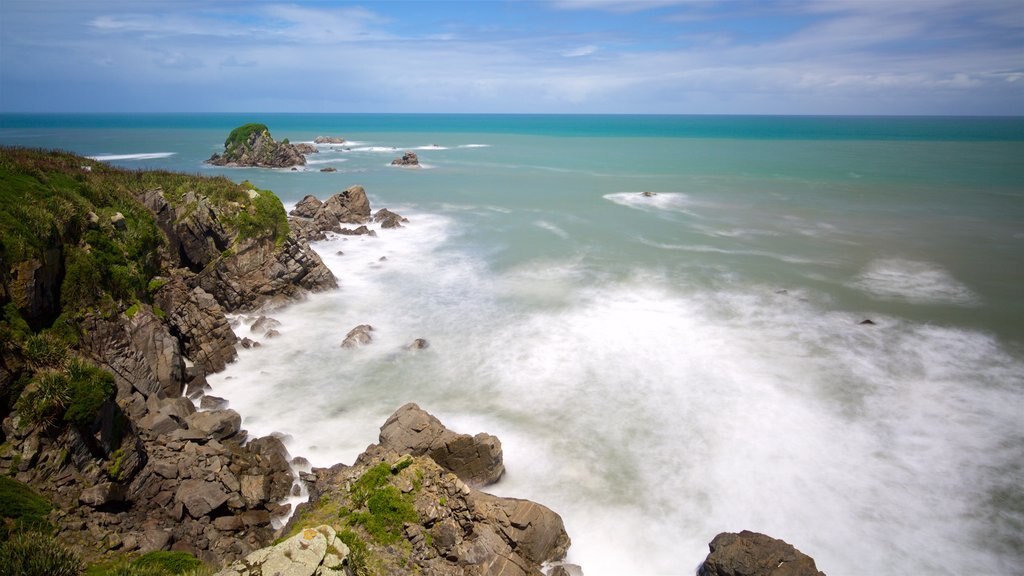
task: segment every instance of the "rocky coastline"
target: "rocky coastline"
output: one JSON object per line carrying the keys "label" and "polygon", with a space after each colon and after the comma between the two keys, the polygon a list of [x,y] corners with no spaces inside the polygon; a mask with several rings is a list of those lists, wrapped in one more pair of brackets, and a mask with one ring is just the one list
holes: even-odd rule
{"label": "rocky coastline", "polygon": [[[131,173],[65,153],[4,148],[4,169],[26,183],[25,194],[53,203],[55,233],[34,245],[26,233],[23,248],[6,229],[0,265],[0,331],[0,389],[4,400],[0,469],[53,502],[47,518],[60,543],[90,562],[163,550],[186,552],[229,575],[278,573],[295,564],[303,574],[582,574],[581,567],[562,563],[571,541],[558,514],[538,503],[489,495],[479,489],[500,480],[504,470],[500,440],[490,434],[457,434],[414,403],[400,407],[381,427],[379,439],[352,463],[295,475],[295,461],[278,437],[249,438],[237,413],[211,394],[205,375],[225,369],[239,349],[273,336],[273,321],[261,315],[312,293],[335,289],[338,281],[308,244],[335,234],[376,234],[366,224],[395,229],[409,220],[384,208],[373,212],[362,186],[352,186],[322,201],[307,195],[288,215],[273,193],[222,179]],[[700,574],[819,575],[812,560],[783,542],[748,532],[715,537]],[[259,127],[232,134],[221,165],[277,166],[297,158]],[[262,323],[251,331],[256,340],[237,337],[228,314],[260,315]],[[84,372],[104,395],[79,402],[75,386]],[[45,403],[47,387],[58,375],[70,382],[59,403]],[[301,481],[311,497],[294,512],[281,503],[298,489]],[[59,213],[54,191],[66,193],[72,208]],[[76,259],[89,257],[97,269],[95,279]],[[73,182],[74,194],[59,188],[65,180]]]}

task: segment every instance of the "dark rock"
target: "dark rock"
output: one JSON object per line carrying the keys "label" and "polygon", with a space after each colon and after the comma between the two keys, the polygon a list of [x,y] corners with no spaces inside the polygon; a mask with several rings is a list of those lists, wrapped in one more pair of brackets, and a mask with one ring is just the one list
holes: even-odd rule
{"label": "dark rock", "polygon": [[561,563],[562,564],[557,564],[552,567],[547,576],[584,576],[583,570],[580,566],[575,564]]}
{"label": "dark rock", "polygon": [[298,202],[293,210],[289,212],[289,215],[302,217],[303,218],[313,218],[322,205],[323,203],[313,195],[307,195],[299,202]]}
{"label": "dark rock", "polygon": [[429,341],[419,338],[414,340],[404,348],[407,350],[419,350],[426,349],[430,347]]}
{"label": "dark rock", "polygon": [[263,129],[249,134],[245,141],[236,143],[227,141],[223,154],[214,154],[206,163],[218,166],[236,166],[282,168],[303,165],[307,162],[296,146],[289,143],[277,142],[271,137],[269,130]]}
{"label": "dark rock", "polygon": [[185,355],[208,371],[213,372],[222,370],[226,365],[237,357],[236,343],[237,339],[226,317],[223,309],[212,295],[200,287],[189,289],[182,279],[176,278],[161,287],[154,296],[155,301],[167,314],[172,332],[182,344]]}
{"label": "dark rock", "polygon": [[338,232],[343,235],[365,235],[376,236],[375,232],[369,229],[364,225],[354,229],[346,228],[341,228]]}
{"label": "dark rock", "polygon": [[209,395],[205,395],[201,398],[200,405],[201,410],[217,410],[226,409],[228,405],[228,400],[218,397]]}
{"label": "dark rock", "polygon": [[870,325],[872,326],[877,324],[873,321],[874,320],[868,319],[862,320],[864,321],[859,322],[859,325]]}
{"label": "dark rock", "polygon": [[333,167],[327,167],[320,169],[320,172],[330,173],[335,172],[337,172],[337,169]]}
{"label": "dark rock", "polygon": [[391,163],[391,165],[407,167],[419,167],[419,161],[416,153],[409,151],[411,152],[406,152],[399,158],[394,159]]}
{"label": "dark rock", "polygon": [[319,151],[316,146],[306,143],[299,143],[293,145],[295,151],[303,155],[307,154],[318,153]]}
{"label": "dark rock", "polygon": [[313,218],[321,230],[336,230],[341,223],[360,224],[367,222],[370,217],[370,204],[363,187],[356,185],[330,197],[323,204]]}
{"label": "dark rock", "polygon": [[243,337],[239,342],[241,346],[245,349],[251,348],[255,346],[259,346],[259,343],[247,337]]}
{"label": "dark rock", "polygon": [[407,223],[408,219],[401,216],[385,208],[384,208],[377,211],[374,215],[373,220],[381,224],[381,228],[394,228],[401,227],[401,223]]}
{"label": "dark rock", "polygon": [[209,438],[220,440],[234,436],[241,430],[241,416],[234,410],[227,409],[223,410],[213,410],[193,413],[186,420],[189,429],[197,432]]}
{"label": "dark rock", "polygon": [[354,348],[359,346],[368,344],[372,342],[372,337],[370,333],[373,329],[372,325],[364,324],[356,327],[348,332],[341,346],[344,348]]}
{"label": "dark rock", "polygon": [[264,334],[271,329],[276,328],[281,326],[281,323],[275,319],[265,316],[260,316],[250,327],[250,332],[258,334]]}
{"label": "dark rock", "polygon": [[268,330],[265,334],[265,338],[270,339],[280,336],[280,332],[279,331],[275,329],[270,329],[272,330]]}
{"label": "dark rock", "polygon": [[802,553],[786,542],[758,533],[747,531],[737,533],[722,533],[716,536],[709,545],[710,553],[699,570],[700,576],[825,576],[816,567],[814,560]]}
{"label": "dark rock", "polygon": [[449,470],[471,485],[487,485],[498,481],[504,472],[501,444],[497,437],[484,433],[473,436],[456,433],[448,429],[436,418],[412,402],[398,409],[380,429],[379,442],[382,447],[402,454],[407,453],[416,456],[427,455],[445,469]]}
{"label": "dark rock", "polygon": [[218,482],[209,482],[197,479],[191,479],[182,481],[175,495],[175,501],[182,503],[190,516],[197,519],[207,515],[228,501],[228,495]]}

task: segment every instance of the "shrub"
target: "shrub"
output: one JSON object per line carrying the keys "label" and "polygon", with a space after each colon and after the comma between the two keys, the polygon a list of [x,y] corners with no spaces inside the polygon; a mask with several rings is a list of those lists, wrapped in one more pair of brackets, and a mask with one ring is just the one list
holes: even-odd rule
{"label": "shrub", "polygon": [[54,422],[62,416],[69,400],[69,380],[64,372],[53,370],[43,370],[36,375],[18,400],[15,407],[19,414],[32,424],[48,426]]}
{"label": "shrub", "polygon": [[357,507],[365,506],[365,510],[354,511],[349,515],[348,520],[351,524],[363,526],[373,539],[382,544],[392,544],[401,538],[404,524],[418,521],[418,515],[412,503],[412,495],[403,495],[399,489],[389,484],[388,480],[393,474],[390,464],[381,463],[368,471],[353,484],[351,491],[353,502]]}
{"label": "shrub", "polygon": [[73,358],[68,364],[67,372],[69,377],[69,398],[64,420],[84,428],[92,424],[104,402],[114,397],[116,390],[114,379],[112,374],[78,358]]}
{"label": "shrub", "polygon": [[47,332],[39,333],[27,337],[22,347],[22,352],[29,365],[36,369],[48,367],[60,367],[68,356],[68,344],[58,337]]}
{"label": "shrub", "polygon": [[203,567],[203,563],[194,556],[186,552],[158,551],[154,551],[143,555],[132,562],[131,565],[138,568],[155,568],[164,572],[172,574],[182,574],[187,571],[199,569]]}
{"label": "shrub", "polygon": [[82,562],[78,556],[63,546],[52,537],[36,532],[17,533],[0,546],[0,574],[7,576],[78,576],[83,570]]}
{"label": "shrub", "polygon": [[227,152],[239,145],[243,145],[248,141],[252,134],[257,134],[269,131],[266,125],[259,123],[249,123],[233,129],[226,139],[224,145]]}

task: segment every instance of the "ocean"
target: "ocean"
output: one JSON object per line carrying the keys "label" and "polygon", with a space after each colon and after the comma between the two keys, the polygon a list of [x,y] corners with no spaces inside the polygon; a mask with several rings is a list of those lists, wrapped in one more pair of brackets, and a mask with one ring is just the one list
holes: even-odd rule
{"label": "ocean", "polygon": [[[222,175],[275,191],[289,207],[308,193],[323,199],[356,183],[365,186],[374,210],[387,206],[411,222],[373,237],[333,238],[313,246],[339,278],[340,288],[273,312],[282,332],[210,379],[214,394],[228,399],[252,434],[284,433],[290,452],[320,466],[353,461],[396,407],[414,401],[459,432],[496,434],[503,443],[507,475],[487,491],[539,501],[562,515],[573,543],[568,556],[590,576],[605,574],[693,574],[717,532],[750,529],[783,539],[810,555],[827,574],[1021,574],[1024,569],[1024,146],[1024,118],[211,114],[207,115],[0,115],[0,143],[65,149],[122,166]],[[222,147],[229,130],[246,122],[265,122],[277,140],[310,141],[317,135],[346,137],[349,143],[324,147],[302,171],[210,167],[201,162]],[[374,326],[373,344],[353,351],[339,347],[348,329],[364,323]],[[408,149],[419,154],[423,169],[398,169],[387,164]],[[402,348],[418,337],[431,345],[415,353]]]}

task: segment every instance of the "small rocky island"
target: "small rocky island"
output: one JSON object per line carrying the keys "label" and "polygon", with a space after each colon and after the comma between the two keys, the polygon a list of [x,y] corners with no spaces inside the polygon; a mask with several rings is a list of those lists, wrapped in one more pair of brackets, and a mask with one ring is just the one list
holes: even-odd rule
{"label": "small rocky island", "polygon": [[405,167],[420,167],[419,158],[415,152],[407,151],[400,157],[392,160],[391,165]]}
{"label": "small rocky island", "polygon": [[213,154],[206,162],[215,166],[285,168],[306,165],[305,153],[315,152],[313,145],[291,145],[287,139],[279,143],[273,139],[266,125],[257,123],[249,123],[234,129],[225,140],[223,154]]}

